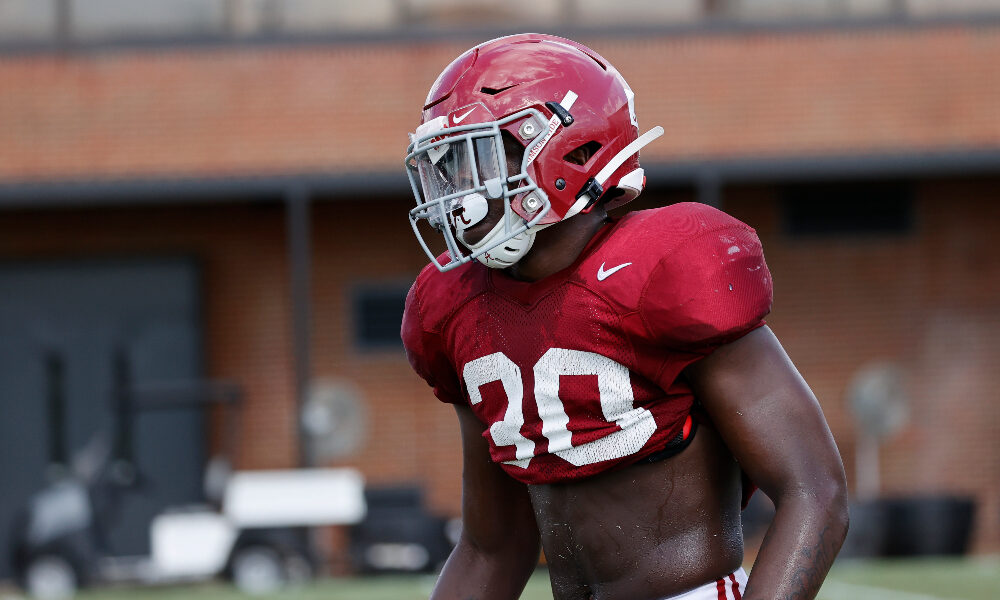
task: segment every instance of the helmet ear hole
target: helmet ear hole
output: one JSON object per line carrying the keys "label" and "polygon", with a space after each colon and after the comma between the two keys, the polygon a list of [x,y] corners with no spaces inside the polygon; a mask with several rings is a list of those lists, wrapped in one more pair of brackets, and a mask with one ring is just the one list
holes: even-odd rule
{"label": "helmet ear hole", "polygon": [[617,187],[613,187],[605,193],[600,200],[601,203],[608,203],[617,199],[625,194],[625,190]]}
{"label": "helmet ear hole", "polygon": [[602,146],[596,141],[590,141],[578,147],[566,154],[563,158],[564,161],[582,166],[586,165]]}

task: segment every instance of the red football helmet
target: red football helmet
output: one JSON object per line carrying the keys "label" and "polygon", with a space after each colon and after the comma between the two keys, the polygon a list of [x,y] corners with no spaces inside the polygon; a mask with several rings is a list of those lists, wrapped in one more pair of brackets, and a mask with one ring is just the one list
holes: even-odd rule
{"label": "red football helmet", "polygon": [[[521,34],[492,40],[468,50],[447,66],[431,87],[422,114],[421,124],[411,138],[405,162],[417,205],[410,213],[410,222],[421,246],[442,272],[475,258],[496,269],[511,266],[528,252],[538,230],[592,208],[601,199],[609,210],[634,199],[644,187],[644,175],[638,161],[638,149],[664,133],[660,126],[639,137],[632,91],[618,72],[596,52],[571,40],[543,34]],[[486,236],[474,244],[465,240],[462,233],[486,218],[489,199],[504,199],[505,215]],[[443,264],[436,260],[417,227],[423,218],[445,236],[449,261]],[[503,132],[524,147],[519,173],[508,173]],[[590,158],[582,165],[567,158],[582,146]]]}

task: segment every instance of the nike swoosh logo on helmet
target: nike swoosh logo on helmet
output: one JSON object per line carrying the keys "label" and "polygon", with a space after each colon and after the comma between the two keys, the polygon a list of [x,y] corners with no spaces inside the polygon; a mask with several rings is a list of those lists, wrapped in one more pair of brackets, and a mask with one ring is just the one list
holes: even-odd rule
{"label": "nike swoosh logo on helmet", "polygon": [[456,125],[466,118],[473,112],[474,112],[476,107],[473,107],[467,112],[460,116],[453,116],[453,121]]}
{"label": "nike swoosh logo on helmet", "polygon": [[614,267],[609,270],[604,269],[605,265],[606,264],[602,263],[598,270],[597,274],[597,278],[600,282],[604,280],[611,275],[620,270],[632,264],[633,263],[629,262],[618,265]]}

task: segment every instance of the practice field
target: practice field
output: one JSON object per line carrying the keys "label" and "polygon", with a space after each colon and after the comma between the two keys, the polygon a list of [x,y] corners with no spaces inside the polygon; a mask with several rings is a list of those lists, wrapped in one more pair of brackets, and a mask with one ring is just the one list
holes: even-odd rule
{"label": "practice field", "polygon": [[[819,596],[820,600],[995,600],[1000,597],[1000,557],[963,560],[922,560],[862,562],[843,561],[837,564]],[[271,596],[259,597],[274,600],[418,600],[427,598],[434,580],[432,576],[328,579]],[[236,600],[244,597],[226,584],[142,589],[128,588],[87,592],[79,596],[80,600]],[[539,570],[530,582],[521,600],[551,600],[547,574]],[[0,592],[0,600],[15,600],[19,595]]]}

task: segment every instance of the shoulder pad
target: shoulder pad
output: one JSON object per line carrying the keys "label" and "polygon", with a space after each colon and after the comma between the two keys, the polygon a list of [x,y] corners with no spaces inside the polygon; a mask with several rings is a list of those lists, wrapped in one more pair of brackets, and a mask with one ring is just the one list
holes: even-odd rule
{"label": "shoulder pad", "polygon": [[725,213],[703,204],[683,203],[626,214],[590,254],[578,270],[578,275],[586,286],[626,311],[636,310],[641,296],[663,260],[705,232],[733,226],[748,227]]}
{"label": "shoulder pad", "polygon": [[756,232],[745,224],[715,209],[705,207],[688,211],[674,224],[682,224],[686,233],[669,253],[663,256],[647,281],[640,300],[640,314],[647,328],[660,343],[677,348],[691,348],[715,345],[731,341],[762,324],[763,317],[770,311],[772,300],[772,282]]}

